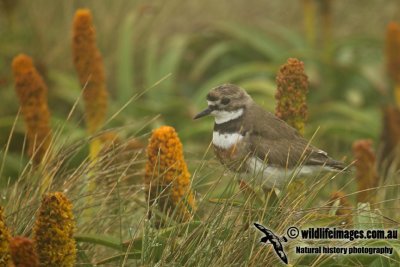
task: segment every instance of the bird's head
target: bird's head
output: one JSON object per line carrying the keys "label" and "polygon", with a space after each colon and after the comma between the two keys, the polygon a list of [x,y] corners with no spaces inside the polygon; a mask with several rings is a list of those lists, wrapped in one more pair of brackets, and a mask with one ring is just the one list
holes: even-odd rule
{"label": "bird's head", "polygon": [[207,99],[208,107],[204,110],[196,115],[193,119],[197,119],[209,115],[211,115],[215,117],[217,124],[219,120],[221,124],[222,123],[236,118],[242,115],[244,110],[248,104],[252,101],[251,97],[247,94],[245,90],[235,85],[231,84],[226,84],[213,88],[207,95]]}

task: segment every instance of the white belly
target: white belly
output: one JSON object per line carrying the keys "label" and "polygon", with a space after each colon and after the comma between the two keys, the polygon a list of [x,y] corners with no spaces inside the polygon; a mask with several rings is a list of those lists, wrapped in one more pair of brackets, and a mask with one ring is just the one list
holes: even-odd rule
{"label": "white belly", "polygon": [[277,188],[281,188],[293,178],[299,178],[319,172],[323,169],[318,166],[300,166],[296,168],[292,169],[283,169],[270,166],[258,158],[254,157],[250,157],[246,162],[248,167],[247,178],[248,179],[254,180],[264,186],[271,188],[275,187]]}

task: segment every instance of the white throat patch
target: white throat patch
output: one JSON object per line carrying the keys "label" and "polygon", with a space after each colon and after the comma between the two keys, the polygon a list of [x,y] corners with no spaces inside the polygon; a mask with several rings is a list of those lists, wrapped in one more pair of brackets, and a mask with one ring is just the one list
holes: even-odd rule
{"label": "white throat patch", "polygon": [[213,137],[212,141],[214,145],[220,148],[224,149],[228,149],[233,146],[237,144],[236,143],[242,140],[243,138],[243,136],[241,134],[237,133],[228,133],[220,134],[219,132],[215,131],[213,133]]}
{"label": "white throat patch", "polygon": [[213,115],[214,115],[216,124],[220,124],[239,118],[243,113],[243,108],[241,108],[235,111],[221,111],[215,110],[210,113]]}

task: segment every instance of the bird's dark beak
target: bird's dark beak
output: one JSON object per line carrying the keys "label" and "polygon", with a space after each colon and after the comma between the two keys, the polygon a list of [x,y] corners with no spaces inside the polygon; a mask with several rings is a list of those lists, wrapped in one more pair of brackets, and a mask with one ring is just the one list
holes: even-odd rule
{"label": "bird's dark beak", "polygon": [[207,108],[196,115],[193,119],[195,120],[208,115],[212,112],[212,109],[209,107],[207,107]]}

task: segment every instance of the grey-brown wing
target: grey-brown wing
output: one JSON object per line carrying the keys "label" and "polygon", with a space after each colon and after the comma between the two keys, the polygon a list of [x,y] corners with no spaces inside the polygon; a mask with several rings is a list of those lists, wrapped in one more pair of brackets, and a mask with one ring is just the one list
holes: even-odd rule
{"label": "grey-brown wing", "polygon": [[245,113],[247,117],[244,121],[249,124],[244,127],[250,130],[248,137],[249,138],[250,150],[256,156],[260,159],[267,162],[272,165],[286,166],[289,168],[293,167],[300,161],[302,156],[307,148],[308,143],[305,139],[301,137],[299,133],[285,122],[258,106],[254,106]]}
{"label": "grey-brown wing", "polygon": [[343,163],[332,159],[323,151],[310,145],[308,141],[301,136],[298,131],[290,126],[285,122],[258,106],[255,106],[247,111],[247,119],[243,120],[249,124],[245,125],[246,129],[251,129],[249,136],[250,151],[261,160],[266,161],[271,165],[285,166],[289,168],[295,167],[299,164],[306,165],[325,165],[341,171],[344,167]]}
{"label": "grey-brown wing", "polygon": [[291,168],[302,162],[302,161],[307,159],[307,155],[309,155],[309,149],[307,149],[307,144],[296,144],[287,139],[283,139],[271,140],[263,138],[263,136],[256,133],[251,136],[251,152],[261,160],[266,161],[268,164],[282,166],[286,166],[287,168]]}

